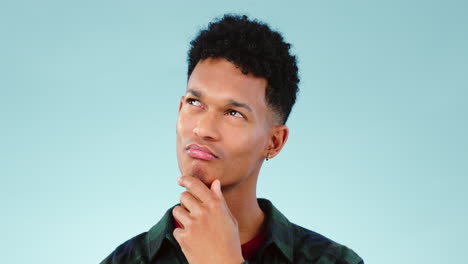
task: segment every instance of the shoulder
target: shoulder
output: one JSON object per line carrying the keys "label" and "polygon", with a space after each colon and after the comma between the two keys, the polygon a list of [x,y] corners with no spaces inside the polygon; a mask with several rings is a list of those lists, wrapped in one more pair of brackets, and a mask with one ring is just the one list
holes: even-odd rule
{"label": "shoulder", "polygon": [[307,263],[330,264],[363,264],[362,259],[352,250],[347,247],[336,242],[320,234],[290,222],[268,199],[258,199],[259,204],[267,217],[266,229],[271,239],[285,256],[293,263]]}
{"label": "shoulder", "polygon": [[364,264],[363,260],[351,249],[328,238],[320,234],[295,224],[291,223],[291,230],[294,237],[294,263],[308,263],[331,264]]}
{"label": "shoulder", "polygon": [[167,210],[165,214],[157,224],[156,224],[147,232],[142,233],[130,239],[123,243],[114,250],[101,264],[111,264],[124,263],[133,264],[148,263],[149,259],[153,258],[158,251],[167,234],[173,229],[171,209]]}
{"label": "shoulder", "polygon": [[147,255],[145,243],[147,236],[148,232],[144,232],[126,241],[120,245],[105,259],[100,264],[107,264],[128,263],[132,264],[141,263],[145,263],[146,255]]}

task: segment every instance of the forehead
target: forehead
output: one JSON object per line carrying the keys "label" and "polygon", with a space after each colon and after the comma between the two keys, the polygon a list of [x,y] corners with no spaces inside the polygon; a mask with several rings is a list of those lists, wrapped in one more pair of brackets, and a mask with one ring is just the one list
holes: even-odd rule
{"label": "forehead", "polygon": [[231,100],[240,101],[247,104],[253,108],[266,108],[265,94],[267,83],[267,79],[258,77],[251,74],[243,74],[240,69],[236,67],[233,63],[221,58],[213,59],[209,58],[199,62],[194,69],[188,81],[187,89],[200,91],[203,96],[214,100],[227,101]]}

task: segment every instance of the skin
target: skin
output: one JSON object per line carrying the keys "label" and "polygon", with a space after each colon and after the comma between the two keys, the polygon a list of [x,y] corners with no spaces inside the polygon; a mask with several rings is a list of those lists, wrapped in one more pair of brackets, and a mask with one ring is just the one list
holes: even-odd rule
{"label": "skin", "polygon": [[[242,263],[241,245],[254,237],[262,228],[264,217],[256,198],[256,185],[260,169],[266,157],[273,158],[280,152],[288,137],[288,127],[280,124],[277,116],[266,103],[265,94],[268,80],[249,74],[245,75],[233,64],[222,58],[202,60],[197,64],[188,81],[186,93],[180,100],[179,113],[176,129],[177,133],[177,155],[179,167],[182,174],[177,183],[187,190],[180,195],[181,205],[174,208],[173,216],[183,227],[174,229],[174,235],[189,263]],[[209,160],[191,155],[187,147],[194,144],[213,154]]]}

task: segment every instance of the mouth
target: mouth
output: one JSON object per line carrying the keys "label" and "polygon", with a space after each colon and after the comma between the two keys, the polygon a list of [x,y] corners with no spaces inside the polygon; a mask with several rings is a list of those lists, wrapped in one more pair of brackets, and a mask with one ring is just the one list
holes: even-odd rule
{"label": "mouth", "polygon": [[200,146],[196,144],[191,144],[186,147],[186,151],[189,156],[196,159],[204,160],[208,161],[218,159],[218,156],[214,154],[211,150],[205,147]]}

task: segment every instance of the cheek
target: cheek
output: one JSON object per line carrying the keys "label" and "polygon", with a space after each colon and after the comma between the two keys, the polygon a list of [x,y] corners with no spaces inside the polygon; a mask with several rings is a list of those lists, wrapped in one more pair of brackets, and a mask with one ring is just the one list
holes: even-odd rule
{"label": "cheek", "polygon": [[191,125],[185,117],[181,114],[180,114],[177,120],[176,127],[176,144],[177,152],[178,156],[180,156],[182,151],[183,145],[185,140],[190,137],[190,125]]}
{"label": "cheek", "polygon": [[252,131],[242,131],[230,131],[230,148],[233,152],[237,154],[237,159],[246,159],[251,160],[251,159],[261,155],[265,146],[265,135],[256,130]]}
{"label": "cheek", "polygon": [[182,136],[182,137],[187,135],[187,133],[194,129],[192,129],[190,128],[194,125],[192,124],[194,119],[187,118],[185,114],[182,112],[180,112],[177,122],[176,127],[176,131],[178,138]]}
{"label": "cheek", "polygon": [[190,119],[185,116],[182,112],[180,112],[177,120],[176,127],[176,150],[178,165],[180,170],[182,174],[186,174],[188,169],[186,161],[187,157],[184,154],[184,145],[187,139],[190,138],[190,125],[191,127]]}

